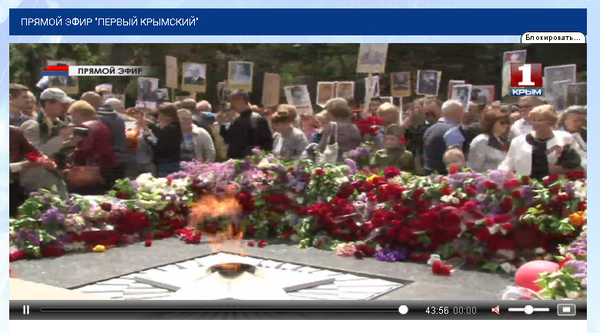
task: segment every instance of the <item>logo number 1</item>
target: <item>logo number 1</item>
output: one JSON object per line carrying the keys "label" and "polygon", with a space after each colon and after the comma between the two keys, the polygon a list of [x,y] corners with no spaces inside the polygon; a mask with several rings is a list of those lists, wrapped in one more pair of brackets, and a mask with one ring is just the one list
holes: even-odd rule
{"label": "logo number 1", "polygon": [[522,80],[523,81],[519,82],[519,86],[534,86],[535,84],[536,83],[532,82],[531,68],[531,64],[525,64],[522,66],[517,68],[522,72]]}

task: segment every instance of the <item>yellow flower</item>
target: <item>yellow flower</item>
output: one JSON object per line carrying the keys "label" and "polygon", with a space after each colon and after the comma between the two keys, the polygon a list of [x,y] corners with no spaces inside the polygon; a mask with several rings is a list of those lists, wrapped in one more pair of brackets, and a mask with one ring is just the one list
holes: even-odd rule
{"label": "yellow flower", "polygon": [[373,181],[376,179],[381,178],[377,175],[374,175],[370,176],[367,180],[372,182]]}
{"label": "yellow flower", "polygon": [[93,252],[104,252],[106,251],[106,247],[103,245],[98,245],[93,248]]}

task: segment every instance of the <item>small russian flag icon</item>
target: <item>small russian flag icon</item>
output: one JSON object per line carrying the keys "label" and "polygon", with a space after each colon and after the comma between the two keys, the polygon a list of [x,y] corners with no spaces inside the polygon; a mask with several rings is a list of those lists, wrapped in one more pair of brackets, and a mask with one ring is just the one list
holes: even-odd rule
{"label": "small russian flag icon", "polygon": [[69,66],[49,66],[39,75],[42,76],[69,76]]}

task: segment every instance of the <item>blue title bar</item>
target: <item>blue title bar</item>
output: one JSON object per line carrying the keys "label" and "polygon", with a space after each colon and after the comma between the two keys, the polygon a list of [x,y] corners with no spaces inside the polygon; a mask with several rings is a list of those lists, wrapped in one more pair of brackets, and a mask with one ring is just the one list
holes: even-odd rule
{"label": "blue title bar", "polygon": [[380,35],[397,36],[453,35],[488,36],[498,35],[507,36],[521,35],[526,32],[581,32],[587,35],[587,9],[122,9],[10,9],[10,35],[17,36],[80,35],[95,35],[99,36],[116,35],[138,36],[151,35],[169,35],[173,36],[196,35],[219,35],[223,36],[246,35],[272,35],[287,36],[312,35],[331,36],[335,35],[358,36]]}

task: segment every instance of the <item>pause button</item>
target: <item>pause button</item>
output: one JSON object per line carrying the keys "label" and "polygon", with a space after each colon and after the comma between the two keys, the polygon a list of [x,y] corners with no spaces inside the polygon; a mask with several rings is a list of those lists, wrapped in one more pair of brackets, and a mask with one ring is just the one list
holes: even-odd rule
{"label": "pause button", "polygon": [[30,310],[29,305],[23,305],[23,315],[28,315],[30,314]]}

